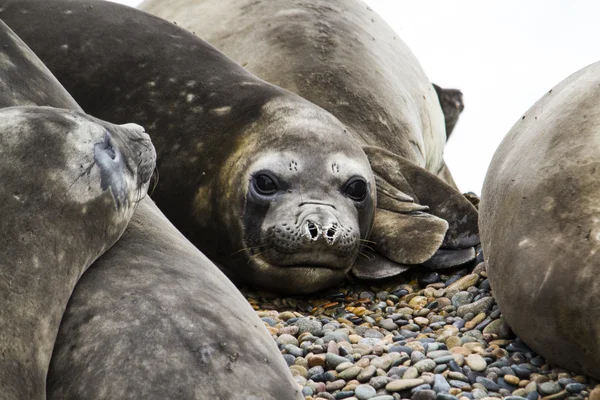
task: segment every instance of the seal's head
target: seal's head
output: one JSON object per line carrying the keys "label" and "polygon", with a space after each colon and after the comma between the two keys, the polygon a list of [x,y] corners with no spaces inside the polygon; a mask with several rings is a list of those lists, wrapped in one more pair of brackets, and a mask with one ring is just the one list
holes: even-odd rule
{"label": "seal's head", "polygon": [[[222,265],[233,277],[270,289],[292,293],[312,292],[327,287],[343,278],[359,255],[372,226],[376,198],[374,178],[367,158],[361,147],[349,134],[341,123],[330,114],[312,105],[274,101],[263,106],[261,122],[250,128],[220,172],[219,187],[214,187],[213,198],[223,199],[221,205],[214,210],[238,247]],[[201,195],[195,199],[201,202],[206,199]]]}
{"label": "seal's head", "polygon": [[[50,196],[50,190],[63,194],[61,201],[65,210],[67,204],[79,204],[81,213],[85,214],[95,209],[104,209],[105,214],[113,214],[120,221],[128,221],[136,205],[145,195],[154,168],[156,155],[149,137],[140,126],[134,124],[116,125],[97,119],[80,112],[48,107],[8,107],[1,110],[2,118],[0,130],[7,133],[4,138],[4,149],[19,145],[27,148],[28,158],[35,159],[43,176],[44,186],[34,183],[41,178],[31,175],[31,179],[22,177],[31,183],[25,186],[30,188],[14,195],[17,201],[26,202],[29,194],[33,195],[40,190]],[[27,160],[15,159],[14,169],[24,169],[21,163]],[[58,190],[56,184],[63,188]]]}

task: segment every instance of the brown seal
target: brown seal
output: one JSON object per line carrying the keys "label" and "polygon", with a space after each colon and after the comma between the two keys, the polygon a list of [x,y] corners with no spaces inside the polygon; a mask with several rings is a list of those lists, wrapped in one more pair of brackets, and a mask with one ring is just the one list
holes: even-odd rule
{"label": "brown seal", "polygon": [[598,273],[600,237],[599,201],[600,197],[599,159],[600,147],[600,63],[595,63],[575,73],[556,86],[525,113],[506,136],[496,152],[485,179],[480,204],[482,245],[487,260],[489,277],[494,294],[507,322],[523,341],[551,363],[600,379],[600,277]]}

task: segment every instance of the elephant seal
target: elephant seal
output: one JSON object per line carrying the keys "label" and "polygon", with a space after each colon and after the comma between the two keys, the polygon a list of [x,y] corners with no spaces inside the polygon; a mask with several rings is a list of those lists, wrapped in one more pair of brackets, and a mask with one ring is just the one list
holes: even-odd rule
{"label": "elephant seal", "polygon": [[[41,62],[7,26],[0,22],[1,55],[0,60],[0,105],[7,107],[24,103],[68,108],[74,111],[44,107],[16,107],[0,109],[0,137],[3,160],[0,170],[3,186],[0,196],[3,202],[3,238],[1,275],[3,307],[0,313],[2,348],[0,375],[3,399],[79,399],[132,398],[159,399],[170,398],[193,399],[217,398],[236,399],[300,399],[299,390],[270,335],[254,311],[227,278],[171,225],[148,197],[139,203],[123,236],[82,275],[64,311],[74,285],[85,268],[117,239],[131,215],[132,206],[144,192],[153,166],[147,137],[137,126],[113,127],[80,114],[78,105]],[[125,186],[137,171],[141,187]],[[100,196],[97,188],[106,182],[111,187]],[[121,140],[133,141],[127,144],[136,156],[131,158]],[[93,137],[104,138],[111,132],[108,144]],[[71,185],[63,189],[65,178]],[[122,205],[118,213],[113,204]]]}
{"label": "elephant seal", "polygon": [[43,65],[6,25],[0,22],[0,38],[2,45],[0,52],[0,103],[4,108],[0,109],[0,189],[2,244],[0,248],[0,297],[2,305],[0,309],[0,383],[3,399],[44,399],[46,391],[46,375],[61,318],[75,284],[85,269],[117,240],[124,230],[136,205],[145,194],[154,167],[155,153],[148,136],[139,126],[133,124],[118,126],[95,119],[78,111],[29,105],[54,102],[58,105],[78,107]]}
{"label": "elephant seal", "polygon": [[61,324],[48,375],[48,398],[53,399],[204,399],[259,400],[302,399],[299,389],[273,340],[262,322],[242,295],[215,265],[211,262],[172,225],[149,198],[141,202],[124,234],[116,244],[93,264],[77,285]]}
{"label": "elephant seal", "polygon": [[600,179],[597,172],[600,167],[600,113],[598,107],[600,100],[600,63],[595,63],[575,73],[553,88],[523,115],[503,140],[493,158],[485,179],[480,204],[482,245],[494,294],[507,322],[526,344],[553,364],[600,379],[600,277],[598,273],[600,240]]}
{"label": "elephant seal", "polygon": [[[341,280],[352,266],[363,265],[366,277],[378,277],[382,259],[399,273],[411,265],[431,261],[433,267],[448,266],[448,258],[433,257],[440,246],[454,249],[462,259],[475,241],[477,212],[455,189],[421,166],[397,154],[366,144],[367,133],[354,131],[325,110],[289,92],[258,79],[211,46],[184,29],[143,12],[113,3],[90,0],[82,1],[0,0],[0,16],[36,53],[88,113],[117,122],[131,119],[147,127],[154,139],[161,177],[152,198],[175,226],[237,282],[245,282],[271,290],[290,293],[307,293],[330,286]],[[428,104],[438,103],[432,87],[424,82],[411,87],[417,103],[407,123],[429,125]],[[370,239],[382,257],[356,259]],[[424,164],[426,158],[415,154],[426,145],[422,138],[405,148]],[[396,141],[406,142],[406,138],[389,135],[385,148],[400,148]],[[431,116],[444,131],[439,105]],[[384,168],[390,163],[405,170],[371,170],[374,165]],[[442,156],[433,154],[428,162],[438,169]],[[439,148],[438,137],[429,145]]]}

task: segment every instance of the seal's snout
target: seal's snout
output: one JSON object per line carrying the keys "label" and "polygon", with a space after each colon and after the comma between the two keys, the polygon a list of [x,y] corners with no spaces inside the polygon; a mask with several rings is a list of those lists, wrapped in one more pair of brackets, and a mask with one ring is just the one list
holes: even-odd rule
{"label": "seal's snout", "polygon": [[328,245],[333,245],[336,240],[338,236],[338,227],[339,225],[336,219],[330,218],[322,222],[316,222],[310,219],[306,219],[304,226],[305,230],[305,237],[312,241],[325,241]]}

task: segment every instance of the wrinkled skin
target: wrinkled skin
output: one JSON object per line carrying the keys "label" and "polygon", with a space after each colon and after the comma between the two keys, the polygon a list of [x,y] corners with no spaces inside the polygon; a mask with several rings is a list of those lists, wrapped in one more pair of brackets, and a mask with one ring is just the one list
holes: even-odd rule
{"label": "wrinkled skin", "polygon": [[600,63],[595,63],[575,73],[556,86],[523,115],[506,136],[496,152],[485,179],[480,203],[482,244],[493,292],[507,322],[523,341],[552,364],[600,379],[600,277],[598,273],[600,237],[599,213],[600,183],[597,172],[599,167],[600,133]]}

